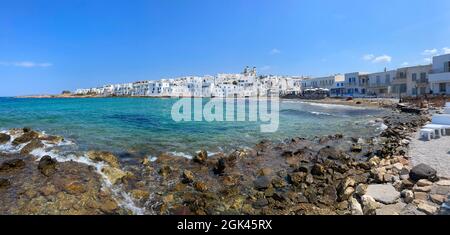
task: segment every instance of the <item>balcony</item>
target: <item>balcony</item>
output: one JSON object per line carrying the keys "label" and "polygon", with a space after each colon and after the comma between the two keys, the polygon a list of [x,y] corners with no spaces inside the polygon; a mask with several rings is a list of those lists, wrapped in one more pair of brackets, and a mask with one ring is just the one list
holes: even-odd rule
{"label": "balcony", "polygon": [[428,84],[429,82],[430,81],[426,78],[423,78],[419,79],[415,82],[418,84]]}
{"label": "balcony", "polygon": [[450,82],[450,72],[443,72],[445,73],[441,73],[429,74],[429,82],[432,83],[445,83]]}

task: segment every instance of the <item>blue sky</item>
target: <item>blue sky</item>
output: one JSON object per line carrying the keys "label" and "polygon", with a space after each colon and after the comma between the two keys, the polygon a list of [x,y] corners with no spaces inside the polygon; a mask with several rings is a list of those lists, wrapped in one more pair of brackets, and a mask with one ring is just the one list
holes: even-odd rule
{"label": "blue sky", "polygon": [[357,71],[381,71],[384,67],[395,68],[404,65],[427,64],[431,55],[450,51],[450,0],[421,1],[391,0],[342,0],[338,1],[304,0],[142,0],[124,1],[114,0],[15,0],[2,2],[0,9],[0,96],[58,93],[64,90],[97,86],[104,84],[157,79],[185,75],[213,75],[220,72],[240,72],[245,65],[258,67],[260,73],[267,74],[320,76],[324,75]]}

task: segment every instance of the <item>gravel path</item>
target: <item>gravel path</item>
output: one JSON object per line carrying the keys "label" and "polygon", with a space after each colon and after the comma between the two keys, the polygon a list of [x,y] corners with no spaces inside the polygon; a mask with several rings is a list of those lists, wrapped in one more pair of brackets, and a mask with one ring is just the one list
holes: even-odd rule
{"label": "gravel path", "polygon": [[438,139],[434,139],[430,141],[424,141],[419,139],[419,133],[416,133],[415,138],[411,141],[410,146],[410,155],[413,166],[423,163],[428,165],[432,167],[437,170],[439,176],[446,177],[450,177],[450,136],[444,136]]}

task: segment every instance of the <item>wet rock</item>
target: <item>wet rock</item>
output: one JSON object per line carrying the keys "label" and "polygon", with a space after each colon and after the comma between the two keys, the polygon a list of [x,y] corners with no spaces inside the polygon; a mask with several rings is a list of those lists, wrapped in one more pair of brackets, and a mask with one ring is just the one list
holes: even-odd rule
{"label": "wet rock", "polygon": [[11,138],[11,136],[7,134],[1,133],[0,134],[0,144],[3,144],[9,142]]}
{"label": "wet rock", "polygon": [[0,178],[0,189],[3,188],[9,187],[11,184],[9,180],[4,178]]}
{"label": "wet rock", "polygon": [[182,176],[182,181],[184,184],[188,184],[193,182],[194,180],[194,176],[192,172],[188,170],[184,170]]}
{"label": "wet rock", "polygon": [[20,152],[22,155],[26,155],[31,153],[32,151],[36,149],[43,148],[44,146],[44,145],[41,141],[37,139],[33,139],[33,140],[22,148]]}
{"label": "wet rock", "polygon": [[438,180],[437,175],[435,174],[437,174],[436,170],[425,164],[420,164],[412,168],[409,175],[411,179],[414,181],[418,181],[422,179],[426,179],[434,182]]}
{"label": "wet rock", "polygon": [[0,168],[0,172],[5,171],[7,171],[19,169],[23,168],[25,165],[25,161],[21,159],[13,159],[11,160],[5,160],[2,164],[1,162]]}
{"label": "wet rock", "polygon": [[357,200],[358,199],[352,198],[350,200],[349,208],[350,206],[349,210],[350,209],[352,215],[363,215],[363,211],[361,205]]}
{"label": "wet rock", "polygon": [[23,144],[29,142],[34,139],[38,138],[40,134],[34,131],[28,131],[30,132],[26,132],[21,136],[13,140],[12,144],[15,145]]}
{"label": "wet rock", "polygon": [[226,168],[226,162],[224,158],[220,158],[214,168],[213,171],[215,174],[220,175],[224,173]]}
{"label": "wet rock", "polygon": [[384,204],[391,204],[395,203],[398,198],[400,197],[400,193],[391,185],[393,184],[376,184],[374,185],[369,185],[367,189],[366,195],[370,196],[375,199],[375,200]]}
{"label": "wet rock", "polygon": [[208,157],[207,151],[206,150],[202,150],[194,156],[193,161],[201,164],[205,163]]}
{"label": "wet rock", "polygon": [[200,192],[206,192],[208,189],[207,185],[205,183],[201,182],[195,182],[194,185],[194,189],[195,189]]}
{"label": "wet rock", "polygon": [[49,156],[45,156],[41,158],[38,164],[38,170],[44,175],[48,177],[52,175],[56,172],[56,169],[57,161],[53,159]]}
{"label": "wet rock", "polygon": [[252,203],[253,208],[258,209],[268,206],[269,203],[267,199],[265,198],[261,198]]}
{"label": "wet rock", "polygon": [[258,176],[254,182],[254,187],[259,190],[263,190],[269,188],[271,185],[271,181],[269,177],[265,176]]}
{"label": "wet rock", "polygon": [[21,130],[25,133],[27,133],[32,131],[33,130],[29,127],[25,127]]}
{"label": "wet rock", "polygon": [[57,136],[50,135],[42,137],[41,136],[40,140],[50,142],[48,143],[53,144],[55,145],[60,143],[64,141],[64,138],[60,136]]}
{"label": "wet rock", "polygon": [[320,176],[324,175],[326,171],[325,172],[325,168],[322,165],[318,164],[314,164],[314,165],[311,170],[311,174],[315,175]]}
{"label": "wet rock", "polygon": [[101,171],[104,175],[105,174],[109,181],[114,185],[121,181],[127,176],[126,172],[123,171],[117,168],[109,167],[111,166],[106,166],[101,169]]}
{"label": "wet rock", "polygon": [[120,167],[119,161],[115,155],[111,153],[103,151],[90,151],[87,153],[87,157],[93,161],[96,162],[104,162],[110,165],[111,167],[118,168]]}

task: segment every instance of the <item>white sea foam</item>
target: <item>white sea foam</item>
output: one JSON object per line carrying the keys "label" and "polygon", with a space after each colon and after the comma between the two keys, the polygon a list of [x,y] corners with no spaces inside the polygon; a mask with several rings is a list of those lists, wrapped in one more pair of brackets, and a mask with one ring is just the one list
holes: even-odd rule
{"label": "white sea foam", "polygon": [[170,152],[168,153],[174,156],[183,157],[188,159],[192,159],[192,155],[181,152],[180,152],[172,151],[174,152]]}
{"label": "white sea foam", "polygon": [[329,113],[323,112],[317,112],[313,111],[309,113],[317,115],[332,116],[336,116],[334,115]]}

